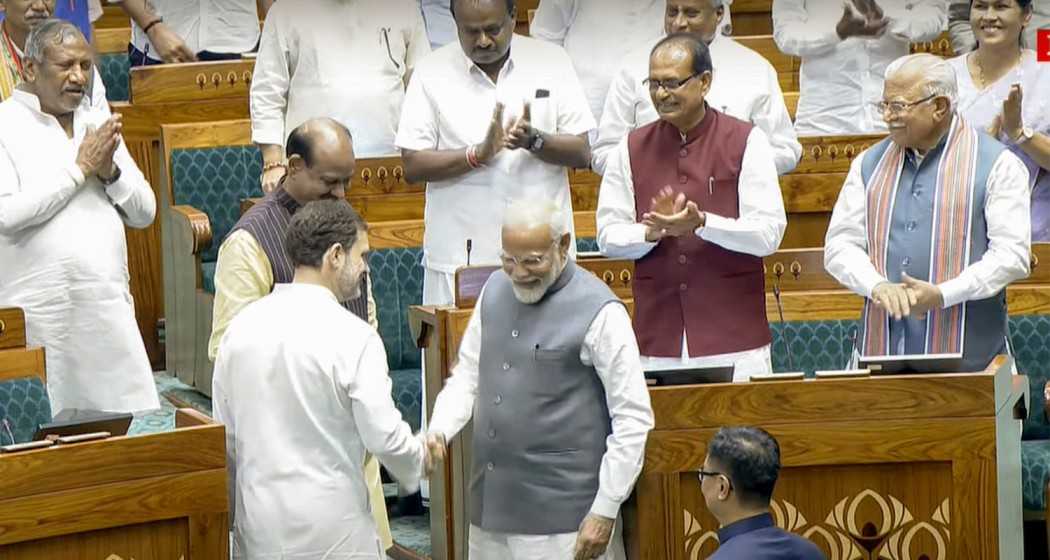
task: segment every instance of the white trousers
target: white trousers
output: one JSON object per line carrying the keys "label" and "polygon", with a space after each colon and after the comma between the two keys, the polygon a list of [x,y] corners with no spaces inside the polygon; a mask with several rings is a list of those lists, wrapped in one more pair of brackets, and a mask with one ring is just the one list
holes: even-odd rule
{"label": "white trousers", "polygon": [[[577,532],[548,535],[524,535],[490,532],[471,524],[468,538],[469,560],[573,560],[577,536]],[[626,556],[623,544],[621,519],[617,518],[608,548],[597,560],[625,560]]]}

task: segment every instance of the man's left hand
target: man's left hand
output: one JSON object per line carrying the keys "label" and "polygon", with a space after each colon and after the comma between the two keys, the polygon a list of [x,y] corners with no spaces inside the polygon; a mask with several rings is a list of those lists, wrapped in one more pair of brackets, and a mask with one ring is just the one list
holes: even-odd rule
{"label": "man's left hand", "polygon": [[700,211],[694,202],[688,201],[683,209],[673,214],[667,215],[652,212],[644,213],[642,223],[655,231],[662,231],[664,236],[672,236],[677,237],[693,233],[696,229],[705,225],[706,221],[706,214]]}
{"label": "man's left hand", "polygon": [[610,541],[615,520],[592,513],[588,513],[580,526],[575,547],[574,560],[589,560],[596,559],[604,553]]}
{"label": "man's left hand", "polygon": [[527,149],[530,145],[533,135],[533,130],[531,126],[531,110],[529,102],[525,102],[522,116],[515,121],[510,127],[506,129],[504,137],[504,148],[509,149]]}
{"label": "man's left hand", "polygon": [[943,296],[939,288],[933,284],[912,278],[906,274],[902,274],[902,282],[905,288],[915,296],[915,301],[911,306],[911,315],[916,318],[920,318],[926,315],[930,310],[943,308]]}

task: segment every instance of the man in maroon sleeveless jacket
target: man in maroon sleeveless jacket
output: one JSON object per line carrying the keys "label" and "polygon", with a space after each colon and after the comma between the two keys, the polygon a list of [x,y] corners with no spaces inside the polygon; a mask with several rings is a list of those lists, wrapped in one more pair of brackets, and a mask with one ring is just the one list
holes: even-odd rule
{"label": "man in maroon sleeveless jacket", "polygon": [[688,367],[735,366],[734,380],[741,381],[756,373],[771,372],[771,336],[766,317],[762,256],[773,254],[782,240],[786,218],[772,150],[763,131],[711,108],[703,101],[712,84],[711,61],[706,45],[692,34],[672,34],[656,45],[651,53],[648,86],[661,120],[631,132],[611,156],[600,190],[597,218],[599,247],[608,257],[636,259],[634,283],[635,312],[634,325],[646,370]]}

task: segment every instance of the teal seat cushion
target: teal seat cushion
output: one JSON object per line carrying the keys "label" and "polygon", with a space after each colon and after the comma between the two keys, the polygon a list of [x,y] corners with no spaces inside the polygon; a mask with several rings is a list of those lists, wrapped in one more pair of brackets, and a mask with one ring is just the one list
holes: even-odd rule
{"label": "teal seat cushion", "polygon": [[129,76],[130,72],[130,62],[127,53],[102,54],[98,58],[97,70],[106,89],[107,100],[111,102],[128,101],[130,96]]}
{"label": "teal seat cushion", "polygon": [[1038,511],[1045,511],[1046,505],[1045,495],[1047,482],[1050,475],[1050,440],[1032,440],[1022,441],[1021,456],[1022,454],[1021,468],[1023,492],[1023,506],[1025,510]]}
{"label": "teal seat cushion", "polygon": [[[792,321],[784,323],[774,322],[770,324],[773,341],[771,351],[774,372],[803,371],[810,377],[815,371],[843,369],[847,364],[853,344],[853,332],[857,325],[856,320],[826,320],[824,321]],[[789,363],[787,348],[789,344],[794,368]]]}
{"label": "teal seat cushion", "polygon": [[421,263],[422,248],[408,248],[381,249],[372,251],[369,262],[373,296],[376,302],[379,331],[386,349],[389,369],[396,370],[422,367],[420,353],[411,334],[408,319],[408,307],[421,304],[423,271]]}
{"label": "teal seat cushion", "polygon": [[410,426],[413,432],[419,431],[421,423],[422,399],[421,369],[410,369],[390,370],[390,376],[392,383],[392,396],[395,404],[404,419]]}
{"label": "teal seat cushion", "polygon": [[1045,400],[1043,389],[1050,374],[1050,316],[1043,315],[1010,316],[1009,327],[1011,347],[1014,355],[1018,372],[1027,376],[1030,386],[1030,404],[1029,415],[1024,423],[1022,439],[1050,439],[1050,425],[1044,415]]}
{"label": "teal seat cushion", "polygon": [[577,252],[598,252],[598,247],[596,239],[587,237],[588,238],[577,238],[576,240]]}
{"label": "teal seat cushion", "polygon": [[202,278],[202,289],[207,293],[215,295],[215,278],[216,262],[201,262]]}
{"label": "teal seat cushion", "polygon": [[4,445],[31,441],[39,425],[52,420],[49,398],[43,381],[36,377],[8,380],[0,383],[0,444]]}
{"label": "teal seat cushion", "polygon": [[171,156],[172,193],[174,205],[190,205],[206,214],[210,220],[213,242],[200,254],[203,262],[213,262],[217,260],[218,247],[240,217],[240,204],[243,199],[263,196],[259,179],[262,167],[260,151],[254,146],[227,146],[199,149],[173,149]]}

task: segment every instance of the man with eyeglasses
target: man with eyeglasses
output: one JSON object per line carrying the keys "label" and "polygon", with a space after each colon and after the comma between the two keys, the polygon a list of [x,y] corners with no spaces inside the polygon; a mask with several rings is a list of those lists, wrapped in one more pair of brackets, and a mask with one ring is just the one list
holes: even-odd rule
{"label": "man with eyeglasses", "polygon": [[619,512],[642,468],[646,438],[655,423],[629,315],[621,301],[600,279],[576,265],[570,255],[572,237],[567,227],[567,209],[551,198],[538,197],[511,203],[502,225],[502,269],[493,273],[482,291],[460,345],[458,361],[436,402],[429,426],[428,446],[434,459],[444,457],[446,441],[454,437],[473,416],[469,549],[470,560],[541,558],[546,560],[625,559],[618,519]]}
{"label": "man with eyeglasses", "polygon": [[825,242],[825,269],[846,287],[866,298],[859,346],[862,355],[962,354],[962,371],[982,371],[996,355],[1007,353],[1005,287],[1029,274],[1030,206],[1028,172],[1024,164],[1003,145],[984,132],[969,125],[956,111],[957,79],[949,62],[931,54],[905,56],[888,66],[882,101],[872,108],[882,114],[890,132],[889,137],[855,157],[831,218]]}
{"label": "man with eyeglasses", "polygon": [[787,222],[772,150],[762,129],[724,114],[709,105],[705,99],[712,82],[712,67],[706,44],[693,33],[677,33],[664,38],[652,51],[647,82],[659,120],[629,133],[612,154],[601,185],[597,210],[598,246],[608,257],[634,259],[635,329],[646,370],[734,366],[736,382],[772,371],[770,351],[771,335],[766,317],[763,257],[777,251]]}
{"label": "man with eyeglasses", "polygon": [[824,560],[825,556],[814,543],[775,526],[769,508],[781,465],[780,448],[775,438],[761,428],[747,427],[730,427],[720,429],[708,444],[707,456],[699,473],[700,487],[706,506],[722,526],[718,531],[719,547],[709,560]]}
{"label": "man with eyeglasses", "polygon": [[[706,98],[708,104],[722,113],[752,123],[766,134],[773,149],[777,173],[784,174],[794,169],[801,155],[802,150],[784,100],[776,71],[764,57],[716,30],[728,9],[728,0],[667,0],[664,10],[663,27],[666,34],[686,32],[696,34],[708,47],[712,63],[713,80]],[[609,86],[593,151],[592,167],[598,174],[604,174],[610,157],[624,136],[633,130],[658,120],[660,116],[654,105],[646,82],[653,40],[629,53]]]}

